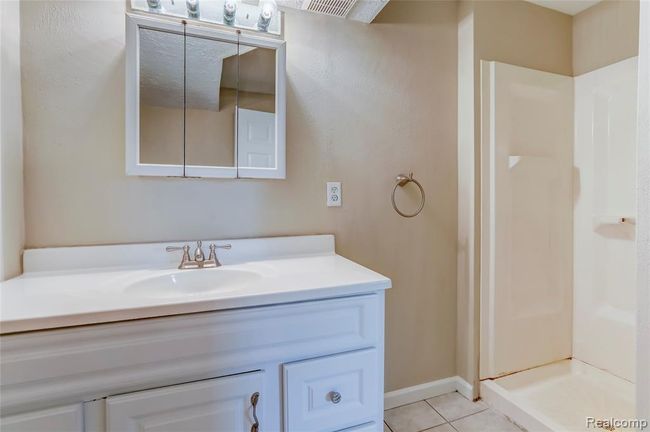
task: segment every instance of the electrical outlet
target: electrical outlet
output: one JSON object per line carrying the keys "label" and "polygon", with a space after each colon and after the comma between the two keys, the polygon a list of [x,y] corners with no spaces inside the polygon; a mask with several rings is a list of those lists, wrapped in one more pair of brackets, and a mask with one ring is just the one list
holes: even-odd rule
{"label": "electrical outlet", "polygon": [[340,182],[327,182],[327,207],[340,207],[342,204],[342,191]]}

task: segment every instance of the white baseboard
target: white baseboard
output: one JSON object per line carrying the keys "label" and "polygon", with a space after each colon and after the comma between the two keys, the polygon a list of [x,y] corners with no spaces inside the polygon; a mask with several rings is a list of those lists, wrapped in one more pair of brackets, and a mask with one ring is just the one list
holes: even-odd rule
{"label": "white baseboard", "polygon": [[456,390],[462,395],[469,400],[473,400],[473,386],[469,383],[459,376],[456,376],[457,383],[457,387]]}
{"label": "white baseboard", "polygon": [[389,409],[437,396],[456,391],[468,399],[472,400],[472,385],[467,382],[459,376],[454,376],[418,385],[397,390],[385,393],[384,398],[384,409]]}

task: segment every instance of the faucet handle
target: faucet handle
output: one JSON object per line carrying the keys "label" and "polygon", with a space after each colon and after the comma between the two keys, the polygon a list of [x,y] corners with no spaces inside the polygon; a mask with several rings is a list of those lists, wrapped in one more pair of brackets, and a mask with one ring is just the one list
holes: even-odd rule
{"label": "faucet handle", "polygon": [[209,260],[212,259],[216,259],[216,250],[217,248],[224,249],[231,249],[233,245],[229,244],[221,245],[216,245],[212,243],[209,246]]}
{"label": "faucet handle", "polygon": [[216,245],[214,244],[210,244],[209,247],[209,258],[207,259],[212,259],[216,258]]}
{"label": "faucet handle", "polygon": [[185,248],[188,248],[189,250],[189,246],[185,245],[181,247],[175,246],[168,246],[165,248],[166,252],[172,252],[176,251],[185,250]]}
{"label": "faucet handle", "polygon": [[190,251],[190,245],[185,245],[181,247],[173,246],[167,246],[166,249],[167,252],[171,252],[181,250],[183,251],[183,255],[180,264],[178,268],[181,269],[190,268],[194,268],[195,266],[190,259],[189,253]]}
{"label": "faucet handle", "polygon": [[231,244],[221,245],[209,244],[209,255],[208,259],[204,263],[204,267],[217,267],[221,266],[221,265],[216,254],[216,248],[227,249],[231,249]]}

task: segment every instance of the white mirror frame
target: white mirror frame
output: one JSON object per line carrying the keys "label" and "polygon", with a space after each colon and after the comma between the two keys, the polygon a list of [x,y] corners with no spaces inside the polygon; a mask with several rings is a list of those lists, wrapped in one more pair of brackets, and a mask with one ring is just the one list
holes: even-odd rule
{"label": "white mirror frame", "polygon": [[159,176],[221,178],[239,178],[282,179],[286,178],[286,85],[285,81],[286,61],[285,41],[259,37],[205,27],[200,27],[187,25],[185,30],[187,35],[207,37],[218,40],[252,46],[276,50],[275,112],[276,116],[275,139],[275,168],[238,167],[237,138],[235,131],[235,166],[231,167],[200,166],[194,165],[148,164],[140,162],[140,147],[139,143],[140,131],[140,87],[139,54],[140,44],[139,29],[144,28],[183,33],[183,23],[174,21],[155,19],[139,15],[126,14],[126,79],[125,88],[126,174],[132,176]]}

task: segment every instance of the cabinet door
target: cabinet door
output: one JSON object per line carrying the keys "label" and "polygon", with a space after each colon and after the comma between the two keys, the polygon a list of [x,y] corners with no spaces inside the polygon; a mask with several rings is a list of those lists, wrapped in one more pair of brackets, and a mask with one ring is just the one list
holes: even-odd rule
{"label": "cabinet door", "polygon": [[66,406],[32,412],[11,416],[3,417],[0,421],[0,429],[3,432],[42,432],[46,431],[57,432],[83,432],[83,426],[82,405],[80,404]]}
{"label": "cabinet door", "polygon": [[[259,419],[260,428],[264,428],[262,409],[264,398],[262,391],[263,381],[263,372],[253,372],[244,374],[143,391],[107,398],[107,432],[250,432],[255,422],[254,415]],[[254,408],[251,398],[256,391],[260,393],[259,400]]]}

